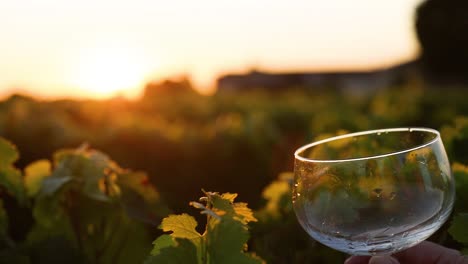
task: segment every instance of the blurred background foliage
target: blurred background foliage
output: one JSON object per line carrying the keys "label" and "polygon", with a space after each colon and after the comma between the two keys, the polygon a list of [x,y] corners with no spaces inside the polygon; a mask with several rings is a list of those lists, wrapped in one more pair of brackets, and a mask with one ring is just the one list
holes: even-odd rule
{"label": "blurred background foliage", "polygon": [[[451,161],[460,164],[468,164],[468,120],[467,89],[426,88],[422,82],[417,85],[389,87],[364,96],[344,96],[336,91],[315,93],[293,90],[273,94],[257,91],[223,94],[207,97],[190,92],[147,97],[135,102],[118,99],[104,101],[41,101],[23,96],[13,96],[0,103],[0,135],[15,143],[21,155],[7,159],[4,168],[25,181],[25,186],[35,186],[29,175],[37,175],[40,183],[56,177],[60,184],[68,184],[70,174],[59,165],[64,162],[74,177],[90,177],[82,183],[68,187],[71,195],[63,191],[52,192],[54,199],[46,203],[42,194],[46,187],[21,190],[18,179],[6,185],[3,181],[2,198],[5,209],[4,214],[15,221],[9,224],[9,244],[19,256],[37,256],[38,252],[47,256],[47,250],[61,246],[68,256],[78,256],[93,263],[108,263],[114,249],[109,245],[109,256],[104,253],[97,253],[109,234],[103,228],[100,235],[96,235],[93,226],[103,218],[109,219],[109,229],[118,222],[136,230],[130,231],[143,250],[128,253],[131,259],[143,259],[155,236],[160,219],[169,213],[169,207],[174,213],[190,212],[197,215],[187,202],[198,197],[201,189],[239,193],[239,200],[246,202],[255,210],[259,221],[251,225],[250,249],[269,263],[294,263],[313,262],[338,263],[344,260],[344,255],[314,242],[299,226],[291,207],[287,173],[293,170],[293,153],[296,148],[315,139],[345,130],[354,131],[400,126],[420,126],[436,128],[441,131]],[[448,224],[432,238],[442,244],[460,249],[464,246],[447,234]],[[61,199],[67,201],[79,211],[96,213],[72,216],[58,203]],[[147,177],[138,173],[133,173],[135,183],[124,181],[126,173],[119,166],[148,172]],[[162,205],[157,206],[144,198],[145,186],[154,186],[158,192],[151,196]],[[105,155],[85,147],[77,148],[84,142],[110,155],[116,164]],[[59,213],[70,220],[57,224],[49,223]],[[100,237],[96,245],[78,242],[90,239],[91,234]],[[107,170],[96,169],[86,174],[81,167],[105,166]],[[85,222],[74,232],[73,223],[76,216]],[[103,179],[107,179],[106,188],[117,186],[115,190],[102,193]],[[463,212],[463,201],[457,201],[456,212]],[[144,217],[150,208],[158,217],[152,218]],[[458,192],[463,194],[468,186],[459,185]],[[124,239],[125,234],[116,233],[114,240]],[[53,153],[62,148],[75,148],[75,150]],[[43,158],[52,158],[55,162],[42,161],[30,164]],[[131,195],[123,196],[124,190],[133,190]],[[458,172],[459,178],[467,177]],[[113,170],[116,176],[109,176]]]}
{"label": "blurred background foliage", "polygon": [[430,239],[441,244],[462,250],[468,246],[466,233],[468,178],[468,79],[468,74],[466,0],[427,0],[416,11],[416,32],[421,44],[421,57],[413,63],[418,66],[392,85],[361,93],[344,92],[337,89],[304,89],[293,87],[272,93],[265,89],[248,89],[203,96],[193,91],[189,81],[167,82],[160,86],[148,85],[143,97],[135,101],[118,98],[107,100],[67,100],[45,101],[22,95],[14,95],[0,102],[0,136],[9,141],[0,140],[0,263],[140,263],[149,254],[152,240],[158,235],[157,224],[171,212],[198,214],[188,203],[198,197],[201,190],[239,193],[239,201],[247,202],[259,221],[251,224],[249,249],[269,263],[342,263],[346,256],[313,241],[299,225],[292,210],[290,192],[295,148],[319,138],[346,131],[412,126],[430,127],[441,131],[457,182],[456,216]]}
{"label": "blurred background foliage", "polygon": [[170,207],[177,211],[189,209],[186,202],[197,196],[201,188],[225,192],[236,189],[240,198],[255,207],[260,205],[260,191],[281,172],[292,170],[293,158],[292,154],[296,148],[314,139],[322,133],[334,133],[340,130],[353,131],[402,126],[421,126],[441,129],[449,151],[454,161],[466,163],[466,117],[468,111],[467,90],[426,89],[421,85],[394,87],[380,90],[365,97],[345,97],[337,92],[323,93],[303,92],[296,90],[286,91],[282,94],[253,91],[243,93],[223,94],[208,97],[191,93],[145,98],[139,101],[127,101],[120,99],[104,101],[62,101],[44,102],[22,96],[13,96],[0,103],[0,135],[15,143],[21,154],[17,164],[21,168],[36,160],[51,157],[56,150],[63,148],[73,148],[85,143],[110,155],[116,162],[124,167],[147,171],[150,182],[157,186]]}

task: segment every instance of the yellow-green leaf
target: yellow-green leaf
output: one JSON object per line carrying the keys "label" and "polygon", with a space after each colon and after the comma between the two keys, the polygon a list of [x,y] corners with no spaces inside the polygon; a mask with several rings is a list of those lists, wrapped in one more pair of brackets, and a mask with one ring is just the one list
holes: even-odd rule
{"label": "yellow-green leaf", "polygon": [[233,204],[234,210],[236,214],[236,216],[241,218],[241,219],[247,223],[250,222],[257,222],[257,220],[254,216],[253,212],[249,207],[248,209],[247,203],[238,202]]}
{"label": "yellow-green leaf", "polygon": [[17,169],[10,165],[10,166],[5,167],[0,169],[0,185],[4,187],[5,187],[6,191],[12,195],[21,202],[24,202],[25,200],[24,186],[23,185],[21,172]]}
{"label": "yellow-green leaf", "polygon": [[[211,200],[213,207],[213,211],[219,215],[221,215],[225,213],[232,216],[236,218],[244,223],[247,223],[253,221],[258,221],[253,215],[252,209],[248,208],[246,203],[233,203],[234,199],[238,194],[232,194],[228,193],[221,195],[214,193],[209,193],[209,199]],[[218,211],[223,211],[221,212]]]}
{"label": "yellow-green leaf", "polygon": [[233,203],[235,199],[238,195],[237,193],[224,193],[220,196],[224,199],[225,199],[229,200],[232,204]]}
{"label": "yellow-green leaf", "polygon": [[161,263],[196,263],[200,264],[207,263],[246,264],[260,264],[264,262],[254,255],[247,253],[247,242],[249,238],[249,234],[247,222],[252,221],[256,221],[251,210],[248,208],[246,203],[233,203],[236,194],[227,193],[221,195],[215,192],[204,192],[208,196],[203,198],[201,202],[206,202],[206,206],[200,203],[195,202],[191,203],[197,208],[202,210],[201,213],[208,215],[208,224],[202,236],[195,230],[197,223],[193,217],[186,214],[178,215],[171,215],[162,221],[161,228],[165,231],[172,231],[171,235],[163,235],[154,241],[154,247],[150,257],[144,264]]}
{"label": "yellow-green leaf", "polygon": [[19,157],[19,155],[16,146],[14,145],[10,142],[3,138],[0,138],[0,167],[4,167],[9,165],[15,162]]}
{"label": "yellow-green leaf", "polygon": [[40,160],[35,162],[34,162],[29,165],[25,168],[24,183],[26,188],[27,196],[31,197],[35,196],[38,192],[44,179],[45,178],[51,175],[51,163],[47,160]]}
{"label": "yellow-green leaf", "polygon": [[165,232],[172,232],[172,236],[181,238],[194,239],[202,236],[195,230],[197,223],[195,219],[191,216],[187,214],[183,214],[179,215],[171,215],[163,219],[160,228]]}
{"label": "yellow-green leaf", "polygon": [[268,201],[265,210],[274,217],[279,216],[279,203],[281,199],[285,194],[289,194],[291,191],[288,182],[279,180],[276,180],[269,185],[265,188],[262,194],[263,198],[264,198]]}

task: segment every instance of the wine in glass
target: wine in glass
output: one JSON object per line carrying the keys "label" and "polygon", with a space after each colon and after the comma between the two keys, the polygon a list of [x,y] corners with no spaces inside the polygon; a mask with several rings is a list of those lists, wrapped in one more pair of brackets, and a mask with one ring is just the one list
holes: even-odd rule
{"label": "wine in glass", "polygon": [[438,229],[448,218],[452,210],[455,191],[449,163],[439,132],[433,129],[421,128],[396,128],[368,131],[343,135],[315,142],[300,148],[295,152],[295,176],[293,192],[293,206],[299,222],[309,235],[319,242],[337,250],[354,255],[390,254],[410,247],[426,239]]}

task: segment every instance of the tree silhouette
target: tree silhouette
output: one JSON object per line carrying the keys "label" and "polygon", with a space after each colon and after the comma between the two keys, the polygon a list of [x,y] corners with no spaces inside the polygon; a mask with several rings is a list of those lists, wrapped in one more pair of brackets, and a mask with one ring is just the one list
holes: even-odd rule
{"label": "tree silhouette", "polygon": [[461,82],[468,83],[468,0],[427,0],[420,5],[416,11],[416,32],[422,49],[421,60],[424,72],[432,79],[438,81]]}

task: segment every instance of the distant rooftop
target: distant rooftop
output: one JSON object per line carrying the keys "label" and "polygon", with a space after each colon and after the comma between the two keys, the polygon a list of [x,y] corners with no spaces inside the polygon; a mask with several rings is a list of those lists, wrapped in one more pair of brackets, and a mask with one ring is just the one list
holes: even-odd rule
{"label": "distant rooftop", "polygon": [[279,73],[271,73],[254,70],[245,74],[230,74],[220,77],[217,82],[218,92],[235,91],[245,91],[261,89],[271,91],[282,91],[286,89],[300,88],[309,90],[324,89],[352,90],[365,92],[376,89],[387,87],[393,83],[405,78],[417,69],[417,62],[412,61],[389,68],[373,70],[374,71],[354,71],[320,72],[301,72]]}

